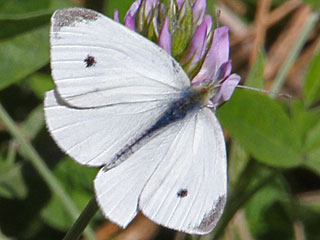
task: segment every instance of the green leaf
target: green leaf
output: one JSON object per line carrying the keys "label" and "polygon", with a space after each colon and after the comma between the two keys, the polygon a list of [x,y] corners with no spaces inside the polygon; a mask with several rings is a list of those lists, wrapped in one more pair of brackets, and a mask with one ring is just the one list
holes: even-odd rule
{"label": "green leaf", "polygon": [[292,110],[292,122],[295,127],[295,131],[299,136],[303,144],[302,149],[301,155],[303,159],[303,164],[308,168],[319,174],[320,174],[320,108],[314,108],[311,110],[306,109],[302,101],[297,101],[293,103]]}
{"label": "green leaf", "polygon": [[304,85],[303,91],[304,95],[304,99],[306,106],[310,107],[311,105],[320,99],[320,47],[318,51],[315,55],[308,68]]}
{"label": "green leaf", "polygon": [[[256,193],[247,203],[245,207],[245,211],[247,219],[248,224],[252,234],[257,239],[263,239],[263,235],[274,231],[279,233],[274,236],[274,239],[279,239],[283,230],[289,230],[288,235],[293,230],[287,229],[287,225],[281,224],[274,224],[276,223],[280,223],[287,220],[285,216],[278,217],[282,214],[275,208],[276,204],[283,201],[289,197],[286,193],[283,181],[282,182],[280,178],[276,178],[263,188]],[[264,174],[260,172],[256,174],[256,179],[253,180],[256,181],[260,178],[258,174]],[[272,217],[276,218],[272,222]],[[281,209],[281,212],[284,213],[284,210]],[[271,224],[270,223],[270,219],[272,223]],[[278,231],[281,230],[281,232]]]}
{"label": "green leaf", "polygon": [[[0,40],[13,37],[19,34],[24,33],[41,26],[49,24],[51,16],[56,9],[75,6],[70,3],[70,2],[62,0],[58,0],[50,1],[45,0],[40,2],[42,3],[49,2],[42,6],[37,2],[39,1],[34,1],[34,8],[27,9],[21,8],[21,10],[11,11],[9,10],[0,12]],[[23,1],[17,0],[13,5],[17,4],[20,5],[22,1],[23,3],[27,2],[31,0]],[[16,7],[20,9],[21,6]]]}
{"label": "green leaf", "polygon": [[[71,159],[67,157],[61,161],[55,169],[54,173],[63,185],[66,190],[77,205],[79,209],[83,209],[89,201],[94,195],[92,188],[94,178],[97,172],[97,168],[89,168],[78,164]],[[61,202],[55,197],[53,197],[45,209],[40,213],[44,221],[51,226],[60,230],[63,231],[67,230],[72,224],[72,220],[70,217],[65,211]]]}
{"label": "green leaf", "polygon": [[27,137],[31,139],[34,139],[44,125],[44,118],[43,107],[44,106],[40,105],[38,107],[33,110],[25,121],[22,127],[22,130]]}
{"label": "green leaf", "polygon": [[223,125],[237,141],[259,161],[272,166],[279,167],[292,167],[297,166],[303,162],[300,155],[301,147],[300,141],[290,120],[283,108],[274,100],[268,97],[255,92],[243,91],[237,91],[229,102],[219,109],[218,113],[218,117],[221,121]]}
{"label": "green leaf", "polygon": [[305,155],[304,153],[305,159],[305,166],[309,168],[315,172],[320,175],[320,120],[308,133],[305,144]]}
{"label": "green leaf", "polygon": [[37,72],[33,74],[25,79],[25,81],[28,85],[39,98],[40,99],[42,100],[44,98],[46,91],[48,91],[54,88],[55,87],[51,77],[49,74],[46,74]]}
{"label": "green leaf", "polygon": [[15,36],[19,34],[25,33],[38,27],[49,24],[51,15],[52,15],[53,11],[51,10],[42,10],[44,11],[36,12],[32,12],[23,14],[15,15],[0,15],[0,29],[1,27],[0,36],[0,40],[4,40],[9,38],[13,38]]}
{"label": "green leaf", "polygon": [[318,121],[318,123],[313,126],[313,127],[308,133],[305,144],[306,145],[305,147],[307,151],[318,149],[320,149],[320,121]]}
{"label": "green leaf", "polygon": [[233,141],[231,145],[228,161],[228,169],[229,183],[231,186],[231,188],[237,184],[239,179],[239,177],[247,165],[249,160],[249,157],[247,153],[237,141]]}
{"label": "green leaf", "polygon": [[263,89],[264,87],[264,70],[265,56],[262,51],[259,51],[258,57],[257,58],[254,64],[250,70],[250,71],[246,80],[246,85],[249,86]]}
{"label": "green leaf", "polygon": [[22,0],[24,1],[18,0],[1,0],[0,3],[0,14],[17,14],[29,12],[48,8],[50,4],[51,0],[40,0],[42,1],[34,0]]}
{"label": "green leaf", "polygon": [[307,154],[305,158],[306,158],[304,163],[306,167],[313,171],[319,175],[320,175],[320,148],[318,148],[311,151]]}
{"label": "green leaf", "polygon": [[45,222],[50,226],[61,231],[65,231],[72,226],[72,222],[73,222],[71,218],[65,211],[59,199],[56,195],[53,195],[49,203],[41,212],[41,217],[43,220]]}
{"label": "green leaf", "polygon": [[299,137],[304,144],[305,144],[306,138],[309,133],[313,131],[312,130],[315,126],[320,120],[320,109],[314,109],[310,110],[306,109],[302,101],[298,100],[300,101],[292,101],[291,108],[292,118],[292,122],[295,127],[295,131],[299,136]]}
{"label": "green leaf", "polygon": [[24,182],[21,170],[21,164],[17,164],[12,162],[6,161],[2,158],[0,156],[0,196],[2,197],[16,199],[22,199],[26,197],[27,193],[27,188]]}
{"label": "green leaf", "polygon": [[45,26],[31,31],[8,40],[0,42],[0,89],[2,89],[16,81],[21,79],[34,72],[48,63],[49,59],[49,26]]}

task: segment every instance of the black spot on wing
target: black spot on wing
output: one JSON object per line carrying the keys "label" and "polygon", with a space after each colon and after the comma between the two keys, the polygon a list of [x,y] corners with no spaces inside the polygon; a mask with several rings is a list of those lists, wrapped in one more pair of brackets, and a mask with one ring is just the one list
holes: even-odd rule
{"label": "black spot on wing", "polygon": [[93,56],[89,55],[87,55],[87,56],[84,60],[85,63],[87,68],[90,67],[95,66],[96,62],[95,58]]}
{"label": "black spot on wing", "polygon": [[88,9],[78,8],[67,8],[65,9],[57,10],[54,14],[52,18],[53,30],[55,32],[60,31],[61,28],[65,26],[75,26],[76,24],[81,22],[86,23],[93,21],[96,21],[100,15],[96,12]]}
{"label": "black spot on wing", "polygon": [[211,230],[215,227],[223,212],[224,207],[226,202],[226,195],[223,195],[218,198],[218,199],[214,204],[212,208],[209,212],[205,214],[200,224],[197,228],[199,230],[204,231],[202,232],[207,232]]}
{"label": "black spot on wing", "polygon": [[177,193],[177,197],[182,198],[186,197],[188,194],[188,190],[186,189],[180,189]]}

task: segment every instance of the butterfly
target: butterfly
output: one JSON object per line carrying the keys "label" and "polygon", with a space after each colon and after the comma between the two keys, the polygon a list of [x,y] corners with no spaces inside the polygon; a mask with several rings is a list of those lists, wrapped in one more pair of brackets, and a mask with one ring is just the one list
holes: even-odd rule
{"label": "butterfly", "polygon": [[60,148],[79,163],[87,166],[101,168],[94,181],[96,199],[103,213],[108,219],[122,227],[126,227],[140,211],[151,220],[166,227],[192,234],[207,234],[216,226],[226,204],[227,184],[227,171],[225,142],[221,127],[214,113],[206,104],[212,93],[212,85],[192,86],[189,78],[177,61],[164,50],[146,38],[118,23],[94,11],[80,8],[70,8],[56,11],[52,17],[50,34],[52,75],[56,88],[46,93],[44,106],[46,123],[50,133]]}

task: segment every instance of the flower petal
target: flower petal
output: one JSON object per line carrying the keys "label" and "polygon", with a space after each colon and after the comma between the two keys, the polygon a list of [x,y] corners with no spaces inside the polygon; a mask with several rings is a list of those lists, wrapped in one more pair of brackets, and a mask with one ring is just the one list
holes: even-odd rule
{"label": "flower petal", "polygon": [[138,11],[140,7],[141,1],[142,0],[136,0],[130,7],[126,14],[124,22],[124,25],[133,30],[136,31],[136,27],[135,18]]}
{"label": "flower petal", "polygon": [[197,75],[196,75],[192,81],[193,83],[196,82],[200,82],[204,80],[205,79],[213,79],[213,78],[218,70],[222,63],[228,61],[229,55],[229,41],[228,28],[226,27],[222,27],[215,29],[211,46],[204,61],[200,70]]}
{"label": "flower petal", "polygon": [[162,5],[159,5],[159,7],[155,9],[155,13],[152,19],[152,23],[154,31],[155,34],[158,39],[159,37],[159,33],[158,24],[158,20],[159,12],[161,7],[160,6]]}
{"label": "flower petal", "polygon": [[225,79],[226,77],[230,75],[232,69],[232,65],[231,60],[228,61],[222,64],[221,65],[218,70],[216,74],[215,75],[214,82],[218,82],[217,81]]}
{"label": "flower petal", "polygon": [[178,6],[178,10],[180,10],[182,6],[182,4],[186,1],[184,0],[176,0],[176,2]]}
{"label": "flower petal", "polygon": [[119,11],[116,9],[114,9],[114,13],[113,17],[114,21],[119,22],[120,22],[119,17]]}
{"label": "flower petal", "polygon": [[149,19],[151,16],[154,9],[157,5],[159,1],[160,0],[145,0],[145,5],[144,12],[145,18]]}
{"label": "flower petal", "polygon": [[125,18],[124,25],[131,29],[131,30],[136,31],[135,17],[131,16],[132,15],[127,15]]}
{"label": "flower petal", "polygon": [[194,35],[193,36],[186,55],[181,59],[181,63],[183,64],[187,62],[192,58],[192,62],[190,65],[190,67],[196,63],[198,63],[204,55],[205,54],[206,46],[207,25],[207,23],[203,21],[197,28]]}
{"label": "flower petal", "polygon": [[160,34],[158,42],[159,46],[160,46],[165,50],[171,55],[171,36],[169,30],[169,22],[168,17],[166,17],[162,28]]}
{"label": "flower petal", "polygon": [[211,15],[208,14],[204,16],[204,20],[202,21],[206,22],[208,31],[207,32],[207,40],[208,38],[208,37],[212,29],[213,24],[212,23],[212,19]]}
{"label": "flower petal", "polygon": [[212,100],[212,101],[216,106],[219,105],[224,102],[228,101],[231,97],[235,89],[239,83],[241,79],[241,77],[240,76],[236,74],[232,74],[223,82],[221,86],[218,90],[217,93]]}
{"label": "flower petal", "polygon": [[203,21],[204,13],[205,15],[206,5],[206,0],[196,0],[192,7],[193,9],[193,23],[196,27],[197,26]]}

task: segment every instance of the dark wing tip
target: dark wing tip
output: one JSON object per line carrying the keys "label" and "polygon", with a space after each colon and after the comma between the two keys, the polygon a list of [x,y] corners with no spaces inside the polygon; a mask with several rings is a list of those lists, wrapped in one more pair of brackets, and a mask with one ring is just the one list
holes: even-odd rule
{"label": "dark wing tip", "polygon": [[96,12],[92,10],[81,8],[66,8],[62,9],[56,10],[51,19],[52,24],[53,32],[55,32],[59,31],[62,27],[69,26],[75,26],[76,23],[78,23],[82,22],[87,23],[92,21],[96,21],[100,15]]}
{"label": "dark wing tip", "polygon": [[196,229],[199,231],[207,233],[208,232],[213,231],[211,230],[215,227],[223,212],[224,207],[226,202],[226,195],[221,195],[215,203],[212,210],[205,214],[203,219],[202,219],[201,223]]}

